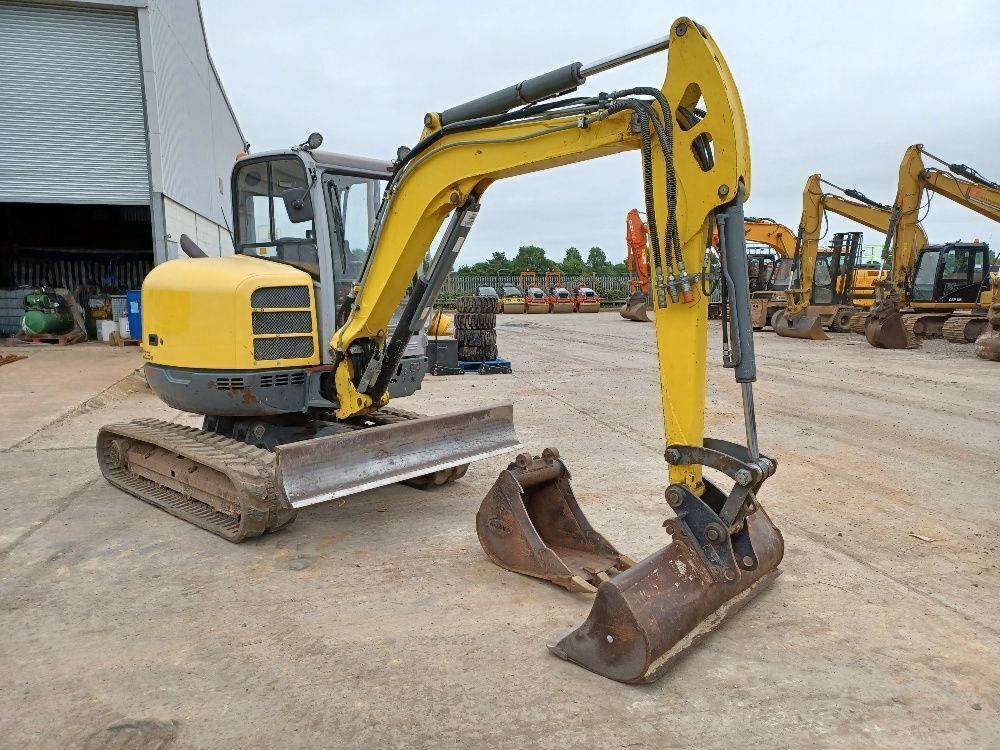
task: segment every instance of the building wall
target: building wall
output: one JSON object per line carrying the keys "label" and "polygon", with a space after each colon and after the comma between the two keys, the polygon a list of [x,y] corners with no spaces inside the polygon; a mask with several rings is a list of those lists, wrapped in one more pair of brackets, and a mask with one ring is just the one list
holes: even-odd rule
{"label": "building wall", "polygon": [[[244,147],[245,140],[225,95],[208,51],[197,0],[149,0],[147,8],[139,10],[151,151],[151,177],[154,194],[162,194],[162,218],[154,217],[154,235],[159,234],[164,240],[157,259],[178,257],[180,233],[186,233],[201,244],[188,229],[197,224],[200,237],[209,244],[205,252],[232,254],[232,246],[227,227],[232,226],[229,175],[236,156]],[[207,223],[216,224],[216,230],[208,231]]]}

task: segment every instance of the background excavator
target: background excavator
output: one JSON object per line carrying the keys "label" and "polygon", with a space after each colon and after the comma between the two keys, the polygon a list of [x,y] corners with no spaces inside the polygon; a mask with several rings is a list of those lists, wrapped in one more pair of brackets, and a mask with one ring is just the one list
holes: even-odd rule
{"label": "background excavator", "polygon": [[[762,487],[777,465],[758,448],[752,385],[756,378],[742,207],[750,191],[749,141],[739,92],[719,49],[704,27],[681,17],[662,40],[584,66],[577,62],[425,118],[420,140],[392,164],[320,152],[318,135],[298,148],[240,158],[233,170],[236,257],[178,259],[156,266],[143,284],[145,372],[153,392],[176,408],[206,416],[203,430],[152,420],[103,427],[96,448],[103,473],[114,486],[233,542],[286,526],[301,507],[411,478],[455,479],[469,462],[517,447],[510,404],[420,419],[388,406],[417,387],[423,359],[406,356],[474,222],[489,186],[497,180],[627,151],[639,151],[650,235],[650,274],[664,425],[669,543],[638,563],[619,556],[618,565],[602,565],[603,538],[583,522],[557,451],[518,457],[491,492],[498,500],[481,512],[480,538],[491,560],[529,575],[545,572],[509,562],[501,550],[504,540],[543,534],[526,513],[557,520],[546,559],[570,569],[569,583],[594,581],[595,602],[587,619],[552,645],[553,654],[623,683],[650,681],[773,580],[783,553],[782,537],[760,505]],[[705,436],[707,308],[702,267],[705,239],[716,224],[728,303],[723,365],[733,370],[743,398],[745,445]],[[567,95],[592,75],[664,48],[670,51],[663,88],[639,87],[592,96]],[[420,266],[443,223],[448,222],[428,267]],[[725,487],[702,473],[707,467],[726,477]]]}
{"label": "background excavator", "polygon": [[861,311],[863,302],[871,300],[870,294],[878,269],[861,267],[862,233],[856,232],[835,234],[829,250],[821,252],[819,248],[820,232],[828,209],[877,229],[888,231],[891,213],[886,207],[876,204],[858,191],[852,191],[858,202],[823,192],[821,175],[815,174],[808,177],[803,193],[803,205],[793,262],[792,283],[786,293],[786,306],[771,319],[774,330],[779,336],[817,340],[829,339],[822,327],[827,326],[834,332],[849,332],[852,319]]}
{"label": "background excavator", "polygon": [[[1000,185],[987,180],[975,170],[963,164],[950,164],[926,152],[919,143],[907,148],[900,166],[896,197],[892,209],[892,221],[884,252],[884,258],[892,263],[889,277],[876,282],[876,303],[864,320],[864,333],[869,343],[878,348],[898,349],[918,346],[920,337],[942,335],[954,342],[971,342],[988,329],[987,309],[993,300],[989,275],[991,256],[988,244],[977,242],[953,242],[929,246],[918,227],[925,191],[945,197],[995,221],[1000,221]],[[946,166],[946,170],[925,167],[921,157],[925,154]]]}
{"label": "background excavator", "polygon": [[[796,236],[787,226],[769,218],[747,217],[745,224],[746,242],[765,246],[774,251],[775,256],[751,258],[751,316],[754,328],[759,330],[772,323],[774,316],[785,307],[785,293],[791,278],[792,268],[791,263],[795,248]],[[753,263],[756,263],[757,273],[753,272]]]}
{"label": "background excavator", "polygon": [[637,209],[631,209],[626,216],[626,237],[627,255],[626,264],[629,271],[635,278],[629,281],[631,293],[620,310],[620,314],[624,319],[639,322],[651,322],[648,315],[647,304],[649,289],[648,228]]}

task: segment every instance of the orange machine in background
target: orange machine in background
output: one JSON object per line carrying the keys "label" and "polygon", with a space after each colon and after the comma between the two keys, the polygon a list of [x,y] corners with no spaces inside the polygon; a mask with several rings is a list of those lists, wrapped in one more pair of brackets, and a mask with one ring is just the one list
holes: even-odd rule
{"label": "orange machine in background", "polygon": [[522,271],[520,274],[521,286],[524,291],[525,312],[529,314],[547,314],[550,310],[550,304],[546,292],[539,287],[536,274],[532,271]]}
{"label": "orange machine in background", "polygon": [[577,284],[574,289],[574,311],[584,313],[596,313],[600,311],[600,307],[601,299],[599,295],[593,288],[585,286],[581,284]]}
{"label": "orange machine in background", "polygon": [[570,313],[574,311],[574,301],[573,296],[568,289],[563,286],[563,275],[561,271],[555,270],[548,270],[545,275],[545,288],[548,293],[549,311],[552,313]]}
{"label": "orange machine in background", "polygon": [[638,209],[632,209],[627,213],[626,224],[627,264],[629,271],[636,277],[629,282],[631,294],[620,310],[620,315],[625,319],[640,322],[651,322],[647,314],[647,296],[649,288],[649,264],[647,254],[648,226],[643,222]]}

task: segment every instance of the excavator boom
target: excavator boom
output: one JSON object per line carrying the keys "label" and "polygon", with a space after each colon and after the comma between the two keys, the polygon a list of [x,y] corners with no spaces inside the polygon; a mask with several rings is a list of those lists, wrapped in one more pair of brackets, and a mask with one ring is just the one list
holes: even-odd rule
{"label": "excavator boom", "polygon": [[[588,527],[568,497],[568,476],[553,450],[534,460],[528,453],[503,474],[480,510],[479,536],[490,558],[509,569],[565,582],[589,576],[597,590],[597,602],[587,621],[556,643],[553,653],[613,679],[629,682],[653,680],[695,629],[706,631],[722,620],[733,602],[749,598],[775,577],[782,547],[780,533],[759,509],[756,492],[777,464],[758,451],[751,388],[756,377],[749,312],[742,204],[750,192],[749,149],[742,104],[723,56],[706,30],[684,17],[673,24],[669,39],[650,47],[670,47],[667,74],[662,88],[636,88],[593,97],[548,100],[511,110],[518,99],[503,91],[440,113],[428,113],[420,142],[401,159],[386,191],[362,277],[352,296],[349,317],[329,341],[337,362],[333,383],[341,420],[376,411],[388,401],[386,382],[396,367],[403,344],[425,314],[421,301],[430,278],[418,276],[393,335],[387,335],[388,322],[442,223],[452,214],[442,247],[453,247],[452,233],[469,227],[494,181],[630,150],[639,150],[644,164],[649,266],[668,463],[668,501],[678,518],[670,524],[672,541],[659,552],[631,566],[622,561],[615,579],[606,570],[576,570],[552,560],[566,544],[546,544],[544,518],[564,518],[585,534]],[[701,274],[706,238],[713,223],[718,224],[733,316],[729,321],[732,343],[725,365],[734,369],[744,396],[747,447],[705,439],[704,422],[708,303]],[[572,65],[515,87],[521,97],[546,79],[549,93],[575,88],[587,70],[607,68],[605,61],[593,66]],[[736,485],[723,492],[701,474],[705,465],[729,473]],[[518,555],[533,549],[550,563],[539,571]],[[587,545],[588,554],[598,554],[601,546]],[[525,542],[510,546],[511,535]],[[559,521],[552,529],[572,529]]]}

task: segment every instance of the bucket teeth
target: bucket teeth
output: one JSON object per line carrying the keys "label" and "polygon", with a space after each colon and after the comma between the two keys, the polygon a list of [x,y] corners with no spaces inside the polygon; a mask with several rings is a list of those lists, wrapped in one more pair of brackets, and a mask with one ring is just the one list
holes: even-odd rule
{"label": "bucket teeth", "polygon": [[569,472],[554,449],[546,449],[540,457],[522,454],[500,475],[482,502],[476,518],[477,533],[483,549],[494,563],[509,570],[551,581],[571,591],[594,593],[599,585],[631,566],[631,560],[617,551],[586,519],[572,491]]}

